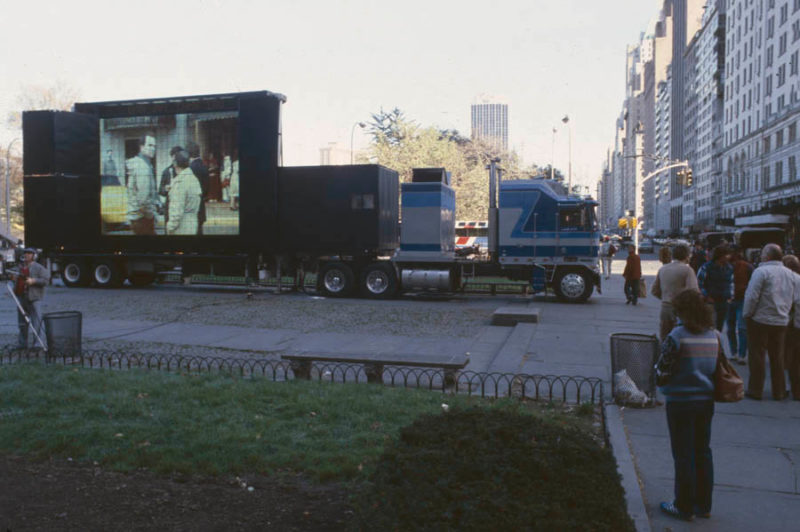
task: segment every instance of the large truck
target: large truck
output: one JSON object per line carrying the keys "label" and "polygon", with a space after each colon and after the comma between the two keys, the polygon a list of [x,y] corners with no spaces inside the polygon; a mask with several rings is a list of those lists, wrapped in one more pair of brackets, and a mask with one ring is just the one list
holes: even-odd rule
{"label": "large truck", "polygon": [[242,275],[256,279],[262,270],[276,274],[316,272],[318,288],[325,296],[389,298],[407,290],[459,290],[468,277],[491,275],[529,282],[534,292],[552,289],[561,300],[584,302],[601,283],[597,268],[599,236],[593,199],[569,194],[563,186],[551,180],[500,181],[496,160],[489,168],[488,253],[466,258],[455,253],[455,195],[448,172],[440,168],[414,169],[412,182],[400,184],[397,171],[376,165],[282,167],[280,112],[286,97],[274,92],[260,92],[76,104],[71,112],[33,111],[23,113],[25,241],[52,262],[66,286],[120,286],[125,279],[135,286],[150,284],[160,272],[180,269],[186,279],[195,274]]}

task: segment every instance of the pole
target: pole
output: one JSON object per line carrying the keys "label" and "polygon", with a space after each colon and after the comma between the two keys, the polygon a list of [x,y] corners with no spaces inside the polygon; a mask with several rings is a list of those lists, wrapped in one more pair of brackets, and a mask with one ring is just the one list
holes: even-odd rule
{"label": "pole", "polygon": [[361,128],[366,127],[366,124],[362,122],[357,122],[352,125],[351,131],[351,142],[350,165],[354,164],[354,131],[357,126]]}
{"label": "pole", "polygon": [[553,126],[552,131],[553,135],[552,136],[552,143],[551,160],[551,164],[550,179],[553,180],[554,178],[554,169],[555,147],[555,138],[557,130],[557,128]]}
{"label": "pole", "polygon": [[10,228],[11,227],[10,220],[10,150],[13,145],[18,139],[14,138],[8,145],[6,151],[5,185],[6,227],[6,235],[10,236],[11,233]]}
{"label": "pole", "polygon": [[568,193],[569,195],[572,191],[572,141],[571,126],[569,116],[565,115],[561,122],[567,125],[568,129]]}

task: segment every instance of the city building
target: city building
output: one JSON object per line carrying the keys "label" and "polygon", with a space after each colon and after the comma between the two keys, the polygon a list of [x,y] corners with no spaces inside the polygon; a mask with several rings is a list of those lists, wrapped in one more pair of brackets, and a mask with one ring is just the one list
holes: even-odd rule
{"label": "city building", "polygon": [[471,138],[476,139],[482,139],[494,146],[504,151],[508,151],[508,104],[496,100],[496,99],[485,96],[480,96],[471,106]]}
{"label": "city building", "polygon": [[792,222],[796,228],[800,211],[800,182],[797,170],[800,145],[797,132],[800,113],[800,0],[760,0],[727,0],[724,114],[724,143],[722,189],[723,200],[722,217],[740,225],[756,222]]}
{"label": "city building", "polygon": [[346,148],[335,142],[329,142],[327,146],[320,148],[320,165],[345,165],[351,163],[351,153],[350,149]]}

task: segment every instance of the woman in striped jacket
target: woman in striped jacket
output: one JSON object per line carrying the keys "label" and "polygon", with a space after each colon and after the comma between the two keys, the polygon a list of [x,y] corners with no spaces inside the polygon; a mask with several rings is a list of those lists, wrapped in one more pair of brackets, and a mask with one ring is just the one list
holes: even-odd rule
{"label": "woman in striped jacket", "polygon": [[666,400],[666,409],[675,473],[674,502],[661,502],[662,511],[674,517],[689,521],[696,515],[710,517],[713,483],[713,464],[710,443],[711,424],[714,411],[714,375],[718,355],[721,349],[719,334],[715,329],[711,308],[705,304],[702,294],[691,289],[680,292],[671,302],[679,321],[663,342],[661,357],[656,367],[657,381]]}

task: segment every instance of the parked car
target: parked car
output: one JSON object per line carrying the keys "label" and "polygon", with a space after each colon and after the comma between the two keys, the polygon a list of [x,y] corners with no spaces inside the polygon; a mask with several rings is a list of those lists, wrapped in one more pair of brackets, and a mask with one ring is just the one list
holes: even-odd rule
{"label": "parked car", "polygon": [[648,239],[642,239],[639,243],[639,253],[654,253],[654,246],[652,240]]}

